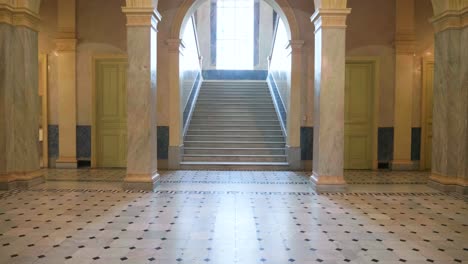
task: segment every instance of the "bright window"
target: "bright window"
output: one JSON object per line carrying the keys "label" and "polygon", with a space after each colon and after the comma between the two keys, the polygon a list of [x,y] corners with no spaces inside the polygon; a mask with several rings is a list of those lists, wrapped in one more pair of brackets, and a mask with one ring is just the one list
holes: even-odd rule
{"label": "bright window", "polygon": [[217,0],[217,9],[216,62],[216,69],[253,69],[254,63],[254,39],[254,0]]}

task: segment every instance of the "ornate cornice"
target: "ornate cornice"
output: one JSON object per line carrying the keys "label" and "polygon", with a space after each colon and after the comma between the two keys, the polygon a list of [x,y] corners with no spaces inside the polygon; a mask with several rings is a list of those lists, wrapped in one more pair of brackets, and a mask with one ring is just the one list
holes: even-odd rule
{"label": "ornate cornice", "polygon": [[182,52],[184,48],[185,50],[185,45],[182,39],[167,39],[166,42],[167,46],[168,44],[168,49],[170,53],[175,53]]}
{"label": "ornate cornice", "polygon": [[62,39],[57,39],[55,40],[56,46],[56,50],[60,52],[69,52],[76,51],[76,46],[77,40],[73,38],[64,38]]}
{"label": "ornate cornice", "polygon": [[31,29],[35,31],[39,31],[39,17],[36,13],[25,7],[17,7],[12,5],[8,3],[0,2],[0,23],[11,24],[9,25],[17,26],[26,27]]}
{"label": "ornate cornice", "polygon": [[436,33],[451,29],[459,29],[464,28],[468,26],[468,7],[463,8],[465,9],[459,10],[448,10],[439,14],[429,20],[433,23],[435,33]]}
{"label": "ornate cornice", "polygon": [[335,9],[324,9],[318,8],[311,17],[311,20],[314,24],[315,28],[315,32],[322,28],[346,28],[346,23],[347,15],[351,12],[351,8]]}
{"label": "ornate cornice", "polygon": [[291,54],[300,54],[302,53],[302,49],[304,45],[305,41],[301,40],[290,40],[286,46],[285,48],[287,49],[291,49]]}
{"label": "ornate cornice", "polygon": [[157,25],[161,20],[161,16],[157,10],[150,7],[142,8],[122,7],[122,12],[126,14],[127,20],[127,27],[144,26],[150,26],[157,30]]}

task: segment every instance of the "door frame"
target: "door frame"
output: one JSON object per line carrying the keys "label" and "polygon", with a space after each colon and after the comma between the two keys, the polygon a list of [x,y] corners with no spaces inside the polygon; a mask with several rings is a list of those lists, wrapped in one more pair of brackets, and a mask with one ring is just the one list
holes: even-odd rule
{"label": "door frame", "polygon": [[91,101],[92,99],[91,108],[92,112],[91,131],[91,168],[97,168],[97,152],[96,154],[97,146],[97,103],[96,99],[97,95],[96,94],[97,90],[96,83],[96,65],[99,60],[114,59],[126,59],[128,62],[128,58],[127,54],[110,54],[104,53],[106,54],[97,54],[92,56],[91,59],[92,70],[91,71],[92,76],[91,81],[92,79],[91,92]]}
{"label": "door frame", "polygon": [[378,128],[379,120],[380,98],[380,58],[372,56],[350,56],[346,57],[345,64],[350,63],[367,63],[373,65],[374,72],[373,80],[374,78],[373,89],[373,111],[371,124],[372,130],[371,128],[372,148],[372,163],[371,167],[373,171],[378,169]]}
{"label": "door frame", "polygon": [[49,164],[48,147],[48,59],[47,54],[41,53],[38,59],[39,68],[38,69],[40,78],[43,81],[38,85],[44,89],[38,91],[39,95],[42,101],[42,120],[40,120],[42,125],[42,134],[43,138],[42,145],[42,150],[43,168],[47,168]]}
{"label": "door frame", "polygon": [[420,156],[420,170],[426,170],[426,138],[428,133],[427,128],[426,120],[427,116],[426,110],[427,102],[426,98],[427,94],[426,86],[427,86],[428,67],[430,64],[434,64],[434,57],[426,57],[422,59],[422,71],[421,76],[422,80],[421,95],[421,133]]}

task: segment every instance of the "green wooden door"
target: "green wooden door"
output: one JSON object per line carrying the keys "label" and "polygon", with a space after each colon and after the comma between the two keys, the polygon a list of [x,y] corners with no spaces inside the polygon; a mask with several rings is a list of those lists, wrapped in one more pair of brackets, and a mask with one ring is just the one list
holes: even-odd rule
{"label": "green wooden door", "polygon": [[126,167],[127,141],[127,102],[126,83],[127,63],[126,59],[101,59],[96,61],[96,137],[97,135],[96,144],[97,157],[96,162],[98,167]]}
{"label": "green wooden door", "polygon": [[374,68],[373,63],[363,62],[347,62],[346,66],[345,85],[345,128],[344,165],[345,169],[372,169],[372,129],[374,88],[373,90],[374,76]]}

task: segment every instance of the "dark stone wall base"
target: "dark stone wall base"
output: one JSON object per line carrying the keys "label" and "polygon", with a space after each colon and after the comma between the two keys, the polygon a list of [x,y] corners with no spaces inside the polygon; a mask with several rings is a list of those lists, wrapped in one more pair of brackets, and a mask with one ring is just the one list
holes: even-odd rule
{"label": "dark stone wall base", "polygon": [[0,182],[0,190],[4,190],[21,189],[27,189],[36,185],[37,185],[41,184],[45,182],[45,177],[43,175],[27,180],[17,180],[9,182]]}
{"label": "dark stone wall base", "polygon": [[456,193],[464,195],[468,195],[468,186],[452,185],[442,184],[438,182],[431,180],[428,181],[428,186],[432,188],[443,192],[450,193]]}

